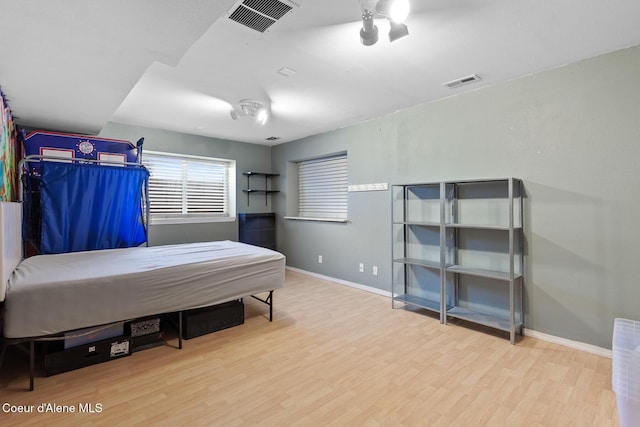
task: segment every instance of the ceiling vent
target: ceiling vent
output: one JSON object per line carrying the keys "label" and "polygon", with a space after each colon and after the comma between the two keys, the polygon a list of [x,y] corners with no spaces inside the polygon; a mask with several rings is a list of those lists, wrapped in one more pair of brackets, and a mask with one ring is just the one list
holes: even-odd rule
{"label": "ceiling vent", "polygon": [[443,86],[445,86],[451,89],[479,81],[481,79],[478,75],[474,74],[469,76],[468,76],[451,81],[443,84]]}
{"label": "ceiling vent", "polygon": [[236,7],[231,9],[229,16],[230,19],[256,31],[263,33],[268,30],[271,26],[293,9],[293,5],[277,0],[244,0]]}

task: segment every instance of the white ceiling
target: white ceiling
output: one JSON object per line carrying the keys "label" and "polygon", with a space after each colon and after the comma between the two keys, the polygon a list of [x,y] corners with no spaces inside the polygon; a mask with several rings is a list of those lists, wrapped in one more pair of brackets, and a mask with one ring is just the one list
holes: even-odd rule
{"label": "white ceiling", "polygon": [[[640,0],[412,0],[412,13],[406,22],[411,36],[390,44],[387,39],[388,21],[376,18],[381,40],[368,48],[359,43],[360,11],[359,0],[295,0],[296,7],[263,35],[228,19],[228,13],[243,0],[0,0],[0,83],[19,125],[95,134],[109,121],[261,144],[280,143],[354,124],[391,112],[613,51],[640,44]],[[229,105],[249,97],[271,104],[272,118],[262,127],[245,118],[231,120]],[[454,90],[442,86],[444,82],[477,73],[483,80]],[[278,73],[284,66],[297,72],[289,78]],[[265,139],[272,136],[281,138],[271,143]]]}

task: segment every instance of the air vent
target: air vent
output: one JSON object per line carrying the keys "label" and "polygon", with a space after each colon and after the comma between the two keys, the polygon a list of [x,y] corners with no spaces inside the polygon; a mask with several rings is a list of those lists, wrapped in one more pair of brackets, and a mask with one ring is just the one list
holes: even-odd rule
{"label": "air vent", "polygon": [[292,6],[281,1],[277,0],[245,0],[233,10],[229,16],[230,19],[256,31],[263,33],[292,9]]}
{"label": "air vent", "polygon": [[455,88],[481,80],[481,79],[478,75],[474,74],[469,76],[468,76],[451,81],[443,84],[443,85],[452,89]]}

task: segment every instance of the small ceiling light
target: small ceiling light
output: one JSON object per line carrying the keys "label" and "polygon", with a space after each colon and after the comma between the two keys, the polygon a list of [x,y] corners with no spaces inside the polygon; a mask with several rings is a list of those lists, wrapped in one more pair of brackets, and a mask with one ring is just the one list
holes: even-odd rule
{"label": "small ceiling light", "polygon": [[374,22],[374,16],[377,14],[388,19],[390,23],[389,38],[390,42],[406,37],[409,33],[408,28],[403,22],[407,19],[410,9],[410,5],[409,0],[360,0],[362,12],[362,28],[360,32],[361,43],[366,46],[370,46],[376,43],[378,39],[378,29]]}
{"label": "small ceiling light", "polygon": [[409,14],[410,10],[410,5],[409,0],[379,0],[376,6],[376,12],[383,16],[387,17],[391,21],[395,23],[400,23],[404,22],[407,18]]}
{"label": "small ceiling light", "polygon": [[256,121],[262,125],[263,125],[267,122],[268,118],[268,116],[267,112],[264,108],[260,108],[255,115]]}
{"label": "small ceiling light", "polygon": [[269,117],[269,113],[268,110],[262,102],[255,100],[245,99],[240,101],[231,109],[230,113],[233,120],[236,120],[241,117],[248,116],[255,118],[256,122],[262,125],[266,123]]}

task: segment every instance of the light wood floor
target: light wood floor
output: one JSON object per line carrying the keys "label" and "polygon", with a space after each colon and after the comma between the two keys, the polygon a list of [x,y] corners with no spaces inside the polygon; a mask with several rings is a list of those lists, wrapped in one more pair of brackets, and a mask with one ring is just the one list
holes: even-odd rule
{"label": "light wood floor", "polygon": [[102,413],[11,414],[0,412],[0,425],[107,425],[320,426],[602,426],[618,425],[615,396],[611,389],[611,359],[524,337],[513,347],[505,337],[457,325],[443,326],[432,317],[400,309],[392,310],[388,298],[313,278],[299,273],[287,272],[286,287],[275,292],[274,322],[267,322],[264,305],[247,298],[245,325],[186,341],[182,351],[168,345],[139,352],[130,357],[46,378],[36,377],[35,392],[28,392],[28,368],[21,352],[11,348],[0,373],[0,404],[37,405],[45,403],[74,406],[90,403],[102,405]]}

